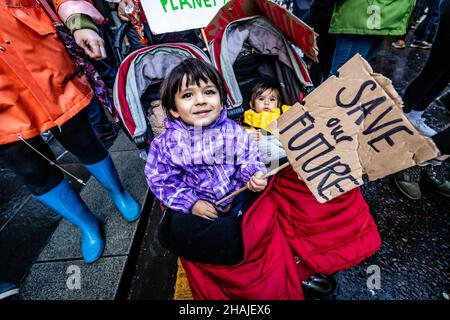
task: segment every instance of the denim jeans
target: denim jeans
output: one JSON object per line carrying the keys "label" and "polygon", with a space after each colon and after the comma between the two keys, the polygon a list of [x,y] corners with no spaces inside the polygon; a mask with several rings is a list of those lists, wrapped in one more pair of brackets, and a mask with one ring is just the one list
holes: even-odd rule
{"label": "denim jeans", "polygon": [[94,130],[97,134],[102,134],[111,130],[112,130],[112,125],[111,123],[107,117],[99,101],[95,96],[91,101],[87,108],[88,110],[89,115],[89,119]]}
{"label": "denim jeans", "polygon": [[414,40],[419,41],[423,41],[432,42],[436,31],[439,18],[439,8],[440,0],[428,0],[428,11],[426,17],[418,26],[414,34]]}
{"label": "denim jeans", "polygon": [[293,13],[293,14],[301,20],[306,23],[308,23],[309,19],[309,13],[311,5],[313,1],[311,0],[294,0]]}
{"label": "denim jeans", "polygon": [[355,35],[338,35],[336,39],[336,46],[332,65],[330,75],[337,75],[337,70],[349,60],[357,53],[367,60],[370,60],[374,55],[378,49],[383,39],[383,36]]}

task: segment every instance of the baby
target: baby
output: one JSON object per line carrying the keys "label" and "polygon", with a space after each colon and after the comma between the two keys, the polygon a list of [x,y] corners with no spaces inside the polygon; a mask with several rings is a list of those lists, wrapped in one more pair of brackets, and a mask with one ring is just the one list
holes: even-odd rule
{"label": "baby", "polygon": [[287,156],[280,141],[273,135],[272,135],[268,126],[270,123],[279,118],[282,112],[285,112],[292,107],[285,105],[281,106],[279,89],[274,84],[266,83],[260,83],[255,86],[252,92],[252,96],[250,102],[250,109],[244,112],[244,123],[251,136],[258,144],[258,146],[263,162],[267,164],[271,163],[275,165],[274,161],[276,161]]}

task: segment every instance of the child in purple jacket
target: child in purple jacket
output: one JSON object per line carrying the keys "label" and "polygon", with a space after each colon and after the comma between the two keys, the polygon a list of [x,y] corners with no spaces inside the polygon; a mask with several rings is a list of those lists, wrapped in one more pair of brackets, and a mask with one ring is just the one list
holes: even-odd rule
{"label": "child in purple jacket", "polygon": [[161,86],[161,101],[167,116],[165,123],[166,131],[158,136],[151,144],[145,170],[146,179],[151,190],[159,200],[172,210],[194,215],[214,221],[220,213],[233,212],[233,198],[223,203],[221,207],[216,207],[214,203],[247,184],[251,191],[260,192],[267,186],[267,180],[264,176],[266,168],[260,160],[257,146],[244,129],[232,120],[227,118],[227,111],[224,107],[226,96],[223,80],[217,70],[209,64],[196,59],[186,59],[171,72]]}

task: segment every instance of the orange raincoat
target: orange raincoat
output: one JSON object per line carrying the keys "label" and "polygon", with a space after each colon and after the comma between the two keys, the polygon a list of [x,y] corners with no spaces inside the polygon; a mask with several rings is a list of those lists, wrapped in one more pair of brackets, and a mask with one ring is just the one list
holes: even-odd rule
{"label": "orange raincoat", "polygon": [[[79,76],[78,71],[59,39],[51,21],[36,0],[0,0],[0,145],[12,142],[18,141],[20,136],[26,139],[34,137],[51,128],[62,125],[88,105],[93,96],[92,91],[85,77]],[[56,9],[69,0],[53,0]]]}

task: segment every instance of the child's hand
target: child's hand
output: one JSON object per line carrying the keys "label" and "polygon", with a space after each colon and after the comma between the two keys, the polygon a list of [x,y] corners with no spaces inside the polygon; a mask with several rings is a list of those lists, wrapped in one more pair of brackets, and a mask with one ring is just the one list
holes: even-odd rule
{"label": "child's hand", "polygon": [[218,217],[216,208],[210,202],[202,200],[198,200],[194,205],[191,210],[192,214],[196,215],[209,220],[214,220]]}
{"label": "child's hand", "polygon": [[260,129],[255,129],[257,130],[253,130],[249,133],[252,138],[257,142],[259,142],[260,138],[260,137],[262,134]]}
{"label": "child's hand", "polygon": [[250,190],[254,192],[260,192],[265,189],[265,188],[267,185],[267,179],[262,172],[258,171],[253,175],[247,185]]}

